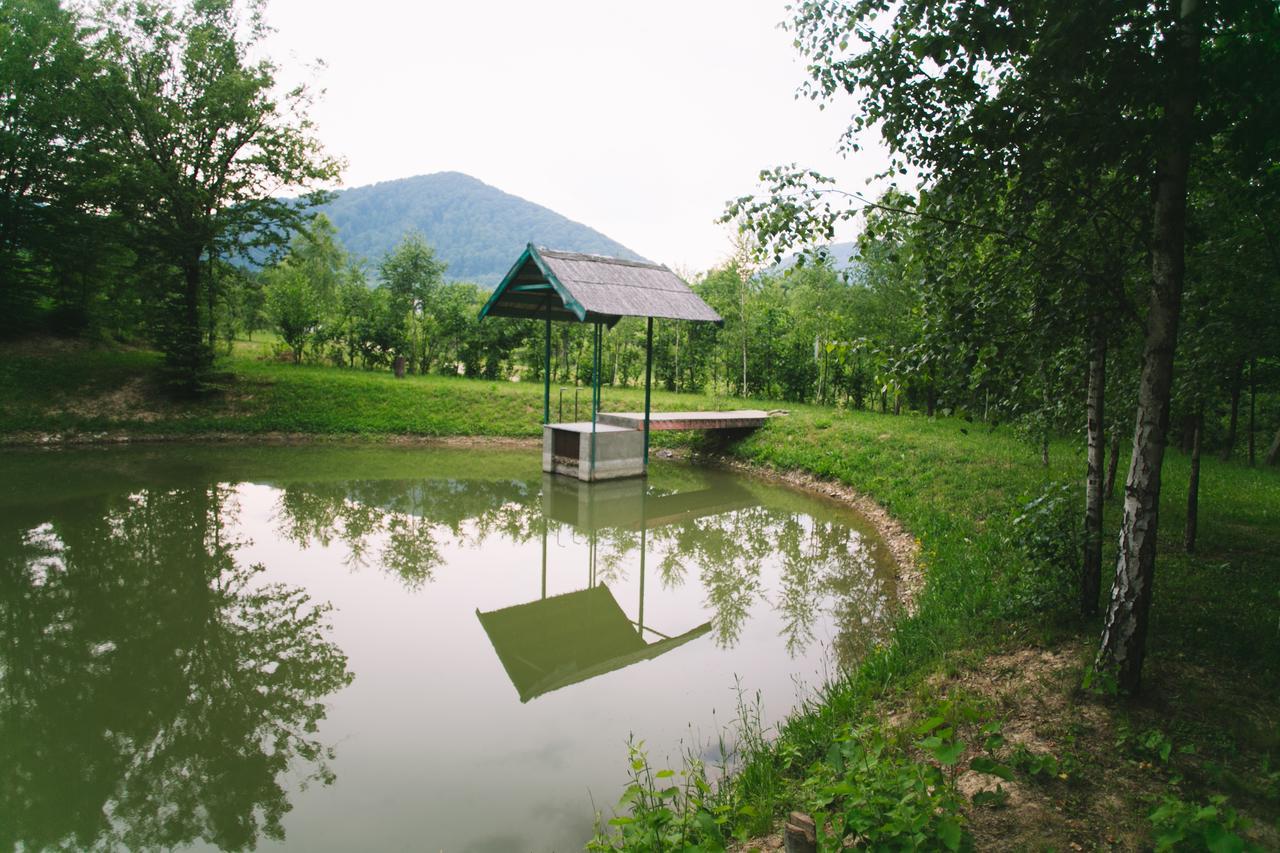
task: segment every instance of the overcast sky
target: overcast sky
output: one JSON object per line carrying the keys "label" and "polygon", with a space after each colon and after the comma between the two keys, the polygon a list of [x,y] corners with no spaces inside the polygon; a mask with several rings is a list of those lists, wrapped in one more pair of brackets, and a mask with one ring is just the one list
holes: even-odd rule
{"label": "overcast sky", "polygon": [[851,106],[848,101],[821,111],[811,101],[794,99],[805,72],[788,34],[776,26],[785,16],[784,2],[762,0],[446,2],[271,0],[268,19],[278,29],[269,50],[290,78],[317,57],[327,64],[314,79],[326,92],[313,113],[328,149],[347,160],[344,187],[442,171],[460,171],[589,225],[651,259],[690,270],[706,269],[729,254],[729,229],[714,222],[728,199],[752,191],[760,168],[791,162],[821,170],[858,189],[883,165],[883,155],[866,152],[844,161],[835,152]]}

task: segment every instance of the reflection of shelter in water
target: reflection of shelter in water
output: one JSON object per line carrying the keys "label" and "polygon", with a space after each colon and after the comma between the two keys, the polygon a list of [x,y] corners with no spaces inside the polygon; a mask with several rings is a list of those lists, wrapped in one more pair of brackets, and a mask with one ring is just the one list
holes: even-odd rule
{"label": "reflection of shelter in water", "polygon": [[708,632],[711,626],[708,622],[676,637],[665,637],[648,644],[641,634],[642,626],[628,618],[607,587],[602,584],[573,592],[477,615],[506,671],[523,702],[554,690],[623,668],[633,663],[654,658]]}
{"label": "reflection of shelter in water", "polygon": [[605,528],[619,528],[631,530],[653,529],[757,505],[759,501],[749,490],[733,481],[715,487],[658,495],[649,494],[646,482],[638,480],[625,480],[588,484],[570,479],[544,475],[542,493],[545,518],[590,531]]}
{"label": "reflection of shelter in water", "polygon": [[[702,489],[663,495],[650,495],[644,480],[630,480],[590,483],[547,475],[543,476],[542,599],[477,615],[522,702],[550,692],[663,654],[711,631],[710,621],[675,636],[666,636],[644,624],[644,603],[647,530],[739,509],[759,502],[741,486]],[[597,532],[607,527],[640,531],[638,615],[635,622],[628,617],[607,586],[595,580]],[[588,534],[588,586],[583,590],[546,597],[547,531],[549,521],[563,522]],[[645,640],[646,631],[659,639],[650,643]]]}

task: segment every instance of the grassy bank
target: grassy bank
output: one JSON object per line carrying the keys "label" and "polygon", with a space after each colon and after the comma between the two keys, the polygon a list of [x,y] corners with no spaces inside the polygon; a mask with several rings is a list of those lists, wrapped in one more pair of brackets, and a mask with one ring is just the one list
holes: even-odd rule
{"label": "grassy bank", "polygon": [[[222,391],[202,400],[177,402],[167,398],[158,382],[159,355],[143,351],[95,349],[45,342],[34,345],[11,345],[0,351],[0,435],[55,434],[70,438],[120,431],[135,436],[288,433],[327,436],[540,436],[543,401],[541,384],[411,375],[398,381],[388,373],[282,363],[259,356],[260,346],[247,345],[219,363]],[[730,403],[704,395],[674,395],[659,391],[652,396],[654,409],[713,408]],[[605,389],[603,406],[608,410],[637,410],[643,407],[643,393],[634,388]],[[579,389],[579,416],[589,418],[590,389]],[[564,418],[573,420],[574,388],[564,394]],[[560,419],[560,388],[552,388],[552,418]]]}
{"label": "grassy bank", "polygon": [[[1173,450],[1166,461],[1159,561],[1143,696],[1123,700],[1097,680],[1083,688],[1101,621],[1074,618],[1071,525],[1079,510],[1084,455],[1075,440],[1054,443],[1049,469],[1008,431],[963,421],[790,406],[792,412],[727,451],[757,465],[805,471],[852,486],[881,503],[917,537],[927,584],[915,615],[902,621],[894,639],[776,728],[754,723],[747,707],[737,775],[718,787],[695,762],[661,776],[637,754],[627,803],[632,815],[599,844],[642,849],[717,849],[731,840],[768,834],[787,810],[804,809],[843,838],[874,846],[1069,848],[1228,844],[1280,845],[1280,471],[1206,458],[1202,472],[1199,551],[1189,556],[1180,550],[1188,460]],[[248,435],[282,433],[321,436],[536,436],[541,413],[540,385],[443,377],[408,377],[282,364],[242,353],[224,362],[224,392],[194,404],[169,401],[155,385],[156,356],[146,352],[96,351],[46,344],[0,352],[0,434],[23,442],[47,437]],[[745,401],[657,393],[656,410],[741,407]],[[639,390],[605,388],[606,409],[637,409]],[[1119,522],[1119,500],[1107,505],[1108,543]]]}
{"label": "grassy bank", "polygon": [[[734,454],[761,464],[806,470],[854,486],[877,500],[919,538],[927,585],[915,616],[901,623],[893,641],[787,723],[769,747],[751,753],[730,798],[728,826],[764,831],[770,801],[807,809],[864,840],[946,847],[967,837],[985,848],[1147,847],[1162,841],[1198,850],[1211,839],[1238,837],[1269,849],[1280,839],[1280,471],[1206,460],[1201,482],[1199,547],[1193,556],[1181,551],[1189,460],[1172,450],[1165,465],[1160,551],[1143,696],[1125,700],[1097,682],[1083,689],[1102,621],[1074,617],[1074,560],[1054,561],[1063,519],[1074,520],[1081,502],[1082,480],[1083,452],[1068,442],[1056,442],[1047,471],[1029,448],[1005,432],[954,420],[830,413],[803,409],[739,445]],[[918,808],[876,823],[863,797],[876,789],[891,803],[908,803],[915,791]],[[849,758],[869,743],[884,743],[878,771],[854,770]],[[1108,544],[1119,524],[1120,500],[1107,503]],[[919,778],[940,783],[919,796]]]}

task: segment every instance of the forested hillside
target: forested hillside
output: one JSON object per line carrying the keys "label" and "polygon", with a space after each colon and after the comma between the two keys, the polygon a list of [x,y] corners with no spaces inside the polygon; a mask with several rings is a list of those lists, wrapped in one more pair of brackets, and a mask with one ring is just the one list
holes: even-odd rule
{"label": "forested hillside", "polygon": [[821,261],[836,271],[849,273],[858,270],[861,266],[857,241],[832,243],[815,250],[797,251],[788,255],[774,267],[773,272],[783,272],[796,266],[803,256],[805,266]]}
{"label": "forested hillside", "polygon": [[442,172],[357,187],[340,192],[333,201],[318,208],[335,224],[340,241],[353,256],[376,262],[412,230],[423,234],[447,267],[446,278],[492,285],[498,282],[528,242],[550,247],[641,260],[638,254],[588,226],[573,221],[545,207],[504,192],[459,172]]}

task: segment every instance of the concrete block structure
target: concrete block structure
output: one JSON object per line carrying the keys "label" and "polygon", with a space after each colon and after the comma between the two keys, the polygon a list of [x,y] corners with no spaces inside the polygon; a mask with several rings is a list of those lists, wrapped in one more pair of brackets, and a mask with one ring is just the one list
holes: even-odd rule
{"label": "concrete block structure", "polygon": [[643,476],[645,472],[644,433],[632,427],[621,427],[597,423],[593,432],[592,423],[588,422],[545,424],[543,440],[543,472],[568,476],[587,482]]}

